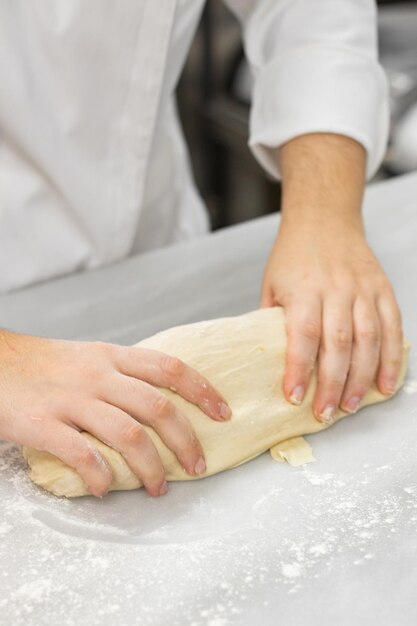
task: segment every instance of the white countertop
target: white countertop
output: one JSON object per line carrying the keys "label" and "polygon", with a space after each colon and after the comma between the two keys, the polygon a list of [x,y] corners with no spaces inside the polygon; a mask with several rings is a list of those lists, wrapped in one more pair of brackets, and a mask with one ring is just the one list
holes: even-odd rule
{"label": "white countertop", "polygon": [[[370,408],[309,439],[319,462],[299,469],[272,462],[267,454],[241,467],[198,482],[172,484],[169,495],[154,501],[142,491],[111,494],[102,500],[88,498],[69,501],[52,497],[31,485],[16,447],[0,443],[0,624],[47,626],[133,624],[160,626],[213,626],[258,625],[312,626],[343,625],[415,626],[417,619],[417,357],[411,352],[409,377],[404,391],[391,401]],[[129,343],[174,324],[240,313],[256,308],[263,264],[276,231],[277,217],[266,217],[184,245],[133,258],[104,269],[63,279],[0,297],[0,325],[27,332],[72,338],[97,339]],[[394,284],[403,310],[407,338],[417,346],[417,173],[368,188],[365,211],[370,240]]]}

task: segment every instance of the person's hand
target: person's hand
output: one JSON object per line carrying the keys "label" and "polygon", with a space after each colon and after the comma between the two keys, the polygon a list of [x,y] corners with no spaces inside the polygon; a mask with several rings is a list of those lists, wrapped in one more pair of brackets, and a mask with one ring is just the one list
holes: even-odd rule
{"label": "person's hand", "polygon": [[366,149],[354,139],[334,133],[311,133],[298,136],[281,146],[277,154],[282,176],[282,217],[280,231],[265,271],[262,294],[262,306],[283,305],[286,313],[288,342],[284,392],[287,399],[296,405],[302,401],[314,368],[317,363],[318,384],[313,404],[313,413],[319,421],[332,424],[338,406],[351,413],[358,409],[365,394],[375,379],[382,394],[395,393],[402,357],[402,328],[400,312],[391,286],[381,267],[366,242],[361,213],[367,157]]}
{"label": "person's hand", "polygon": [[106,493],[112,480],[111,470],[98,451],[80,432],[86,431],[120,452],[152,496],[163,495],[167,490],[163,465],[155,447],[142,425],[151,426],[174,453],[185,470],[194,477],[206,471],[203,451],[189,422],[155,386],[171,389],[199,407],[211,418],[221,421],[230,418],[231,412],[225,401],[202,376],[179,360],[165,354],[147,349],[124,347],[102,343],[87,343],[45,339],[0,331],[0,438],[52,453],[76,470],[84,480],[92,495],[100,496]]}
{"label": "person's hand", "polygon": [[265,271],[261,306],[281,305],[285,308],[288,340],[284,392],[290,402],[298,405],[302,401],[316,362],[318,366],[318,384],[313,406],[314,413],[319,422],[332,423],[338,407],[352,413],[358,409],[365,394],[375,379],[381,392],[388,395],[395,391],[401,363],[403,346],[401,316],[392,287],[367,243],[360,222],[352,220],[327,226],[305,216],[301,219],[293,218],[289,212],[282,220],[281,228]]}

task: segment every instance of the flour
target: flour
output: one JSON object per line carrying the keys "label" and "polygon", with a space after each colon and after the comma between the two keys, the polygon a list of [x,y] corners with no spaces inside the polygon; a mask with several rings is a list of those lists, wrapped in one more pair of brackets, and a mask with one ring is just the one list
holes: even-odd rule
{"label": "flour", "polygon": [[1,523],[0,524],[0,536],[5,535],[11,531],[13,527],[12,525],[5,522]]}
{"label": "flour", "polygon": [[331,474],[318,475],[313,472],[308,470],[309,469],[304,469],[304,474],[306,479],[308,480],[310,484],[315,485],[321,485],[329,481],[333,478],[333,475]]}
{"label": "flour", "polygon": [[291,579],[296,578],[300,576],[302,572],[302,568],[300,564],[298,563],[285,563],[281,565],[281,569],[282,573],[286,578],[290,578]]}
{"label": "flour", "polygon": [[51,591],[52,587],[52,580],[44,578],[42,579],[32,581],[19,586],[14,595],[16,599],[25,601],[27,607],[34,603],[39,603],[43,601]]}
{"label": "flour", "polygon": [[408,394],[413,394],[417,393],[417,380],[407,380],[404,385],[402,390]]}
{"label": "flour", "polygon": [[[321,471],[319,466],[295,469],[272,465],[267,457],[237,470],[247,493],[233,500],[235,480],[232,472],[201,482],[196,493],[196,484],[172,485],[168,500],[154,501],[143,493],[115,494],[107,500],[97,501],[90,498],[73,501],[55,498],[35,488],[29,481],[18,448],[0,444],[0,488],[3,504],[0,526],[0,561],[9,565],[1,574],[0,619],[15,626],[49,626],[48,614],[61,626],[74,626],[83,620],[91,626],[118,623],[139,624],[143,626],[184,626],[235,626],[242,623],[255,598],[266,611],[270,602],[262,598],[266,589],[271,589],[270,600],[299,597],[317,581],[320,586],[342,570],[367,568],[379,560],[397,535],[417,531],[417,476],[408,470],[415,455],[414,450],[400,450],[391,463],[363,463],[353,475]],[[395,478],[401,474],[402,484]]]}
{"label": "flour", "polygon": [[316,557],[318,556],[327,554],[329,551],[329,547],[325,544],[317,544],[319,545],[314,545],[309,548],[308,553]]}

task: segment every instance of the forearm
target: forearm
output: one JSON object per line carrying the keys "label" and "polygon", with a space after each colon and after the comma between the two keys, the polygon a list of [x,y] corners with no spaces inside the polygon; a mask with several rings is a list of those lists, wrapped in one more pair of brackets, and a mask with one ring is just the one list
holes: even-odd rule
{"label": "forearm", "polygon": [[356,142],[346,137],[322,133],[300,136],[282,146],[278,155],[283,181],[282,219],[278,235],[265,271],[262,292],[262,304],[266,306],[281,305],[285,308],[287,324],[287,362],[283,392],[292,403],[302,402],[311,377],[312,368],[316,364],[318,382],[313,403],[314,414],[321,421],[331,423],[339,406],[348,412],[356,412],[365,394],[375,379],[381,392],[389,395],[396,390],[402,355],[401,315],[391,286],[380,265],[365,240],[361,209],[365,179],[365,150]]}
{"label": "forearm", "polygon": [[361,209],[365,182],[366,156],[365,150],[359,143],[345,136],[327,133],[314,133],[300,136],[288,142],[280,148],[277,156],[282,174],[283,191],[282,206],[282,226],[297,226],[303,228],[311,228],[318,232],[331,236],[335,232],[347,227],[352,227],[363,232]]}

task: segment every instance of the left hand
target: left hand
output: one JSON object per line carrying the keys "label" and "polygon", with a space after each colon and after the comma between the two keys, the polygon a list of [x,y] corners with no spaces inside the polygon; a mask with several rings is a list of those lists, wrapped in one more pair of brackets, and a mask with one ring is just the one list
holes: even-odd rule
{"label": "left hand", "polygon": [[308,218],[300,220],[290,214],[283,216],[279,234],[269,259],[264,275],[261,306],[281,305],[285,308],[288,340],[286,369],[284,381],[284,392],[288,401],[298,404],[302,401],[317,361],[318,384],[313,404],[314,415],[318,420],[328,424],[333,422],[338,407],[353,414],[358,409],[365,394],[374,380],[382,393],[389,395],[395,392],[401,363],[403,346],[401,315],[393,290],[383,270],[367,244],[361,223],[355,222],[326,226]]}

